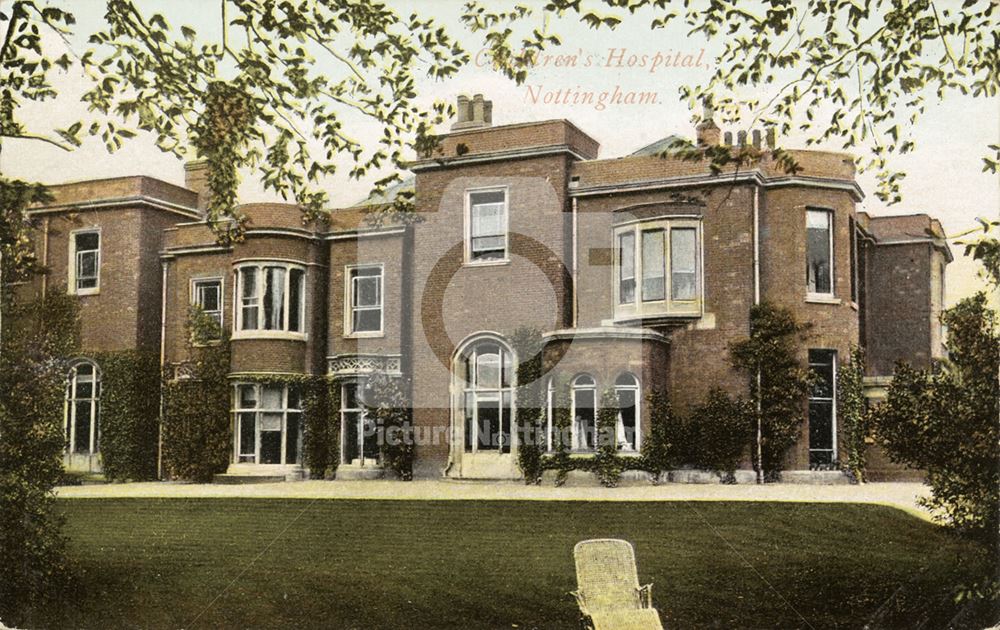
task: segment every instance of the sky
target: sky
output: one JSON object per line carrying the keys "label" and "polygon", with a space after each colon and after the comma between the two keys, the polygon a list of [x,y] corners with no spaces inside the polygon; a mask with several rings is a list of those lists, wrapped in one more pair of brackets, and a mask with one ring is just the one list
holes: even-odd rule
{"label": "sky", "polygon": [[[670,133],[693,137],[692,113],[677,95],[680,86],[706,80],[720,41],[688,36],[681,21],[654,32],[649,29],[650,15],[631,16],[614,30],[593,31],[573,18],[553,19],[552,28],[562,36],[562,44],[551,53],[576,56],[576,65],[557,65],[553,57],[547,65],[533,69],[524,85],[518,86],[491,69],[479,52],[477,36],[464,31],[457,17],[463,2],[450,0],[386,1],[405,16],[414,11],[442,22],[473,55],[473,61],[453,77],[443,81],[424,79],[416,85],[421,100],[453,100],[456,95],[481,93],[493,102],[494,125],[559,118],[568,119],[601,143],[600,158],[623,156]],[[887,207],[874,196],[875,173],[859,173],[858,182],[867,195],[858,208],[875,216],[926,212],[940,219],[948,235],[958,234],[976,226],[975,217],[1000,217],[1000,176],[981,172],[987,145],[1000,143],[1000,100],[950,95],[945,101],[929,98],[924,115],[912,130],[917,149],[907,155],[893,158],[892,166],[908,173],[902,184],[903,203]],[[0,170],[6,176],[51,183],[143,174],[183,185],[183,161],[158,150],[150,138],[142,134],[113,155],[107,153],[99,139],[89,139],[71,153],[38,142],[6,141],[0,159]],[[68,73],[53,74],[59,98],[25,107],[23,118],[31,132],[45,132],[87,115],[79,97],[87,83],[75,65]],[[169,2],[139,1],[142,10],[163,12],[171,26],[189,25],[205,37],[217,35],[222,27],[216,1],[176,0]],[[64,51],[77,55],[87,49],[86,34],[103,25],[104,0],[76,0],[69,5],[78,21],[68,46],[56,37],[45,39],[56,57]],[[978,265],[963,256],[960,246],[952,246],[956,261],[948,268],[947,301],[950,305],[985,285],[977,276]],[[355,182],[342,175],[323,182],[335,207],[350,205],[365,197],[374,178]],[[622,95],[632,92],[656,93],[649,103],[637,104],[573,105],[574,93],[614,94],[617,89]],[[245,174],[239,195],[244,202],[272,200],[276,197],[263,189],[250,172]],[[373,141],[381,131],[376,126],[360,124],[348,129],[354,138]],[[778,139],[781,147],[805,148],[805,138],[794,134]],[[648,55],[646,66],[628,66],[631,55]],[[650,66],[658,54],[664,60],[654,71]],[[682,67],[686,56],[691,66],[700,60],[702,67]],[[840,151],[837,145],[816,147]],[[0,0],[0,8],[11,1]]]}

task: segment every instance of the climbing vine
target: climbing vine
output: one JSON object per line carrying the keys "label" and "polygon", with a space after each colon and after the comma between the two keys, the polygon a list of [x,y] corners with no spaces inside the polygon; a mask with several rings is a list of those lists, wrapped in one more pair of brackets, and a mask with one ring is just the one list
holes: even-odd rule
{"label": "climbing vine", "polygon": [[865,483],[867,440],[871,432],[872,423],[865,401],[863,381],[865,370],[865,356],[862,348],[853,346],[850,353],[850,362],[839,365],[837,379],[837,420],[841,430],[843,446],[847,456],[846,471],[856,483]]}
{"label": "climbing vine", "polygon": [[524,476],[525,483],[530,485],[540,483],[542,472],[542,449],[540,445],[544,438],[542,423],[545,400],[542,379],[542,342],[541,335],[536,329],[520,328],[510,337],[519,361],[516,371],[517,388],[516,395],[516,418],[519,441],[517,452],[519,465]]}
{"label": "climbing vine", "polygon": [[365,386],[366,393],[365,402],[369,416],[375,420],[380,439],[380,454],[383,468],[396,474],[399,479],[406,481],[412,480],[414,448],[412,424],[412,405],[407,393],[409,383],[401,378],[382,373],[376,373],[369,377]]}
{"label": "climbing vine", "polygon": [[228,380],[230,365],[230,345],[228,335],[216,322],[197,307],[191,307],[186,325],[190,363],[187,378],[173,378],[165,374],[163,385],[163,435],[162,456],[164,471],[173,478],[204,482],[210,481],[214,474],[225,472],[230,460],[233,440],[230,413],[231,386]]}
{"label": "climbing vine", "polygon": [[616,427],[619,413],[619,401],[615,389],[609,387],[603,392],[596,420],[596,453],[594,459],[594,469],[601,484],[607,487],[616,487],[626,464],[617,453]]}
{"label": "climbing vine", "polygon": [[100,450],[105,478],[118,481],[155,479],[157,475],[160,373],[157,353],[138,350],[99,353],[93,357],[99,367],[101,377],[100,406]]}

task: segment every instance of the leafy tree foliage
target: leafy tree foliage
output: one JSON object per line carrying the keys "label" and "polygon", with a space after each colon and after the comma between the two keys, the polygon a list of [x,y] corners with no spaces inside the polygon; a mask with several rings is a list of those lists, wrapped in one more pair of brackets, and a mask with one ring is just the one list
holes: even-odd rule
{"label": "leafy tree foliage", "polygon": [[655,389],[646,396],[647,408],[649,409],[650,431],[642,439],[641,451],[644,469],[652,474],[654,483],[658,481],[660,473],[667,471],[675,465],[676,461],[675,453],[679,440],[679,426],[666,392],[659,389]]}
{"label": "leafy tree foliage", "polygon": [[62,476],[62,454],[65,442],[63,430],[63,408],[68,364],[65,358],[74,354],[77,342],[78,307],[70,296],[53,293],[34,304],[22,304],[11,313],[16,316],[17,332],[4,337],[0,363],[0,619],[21,627],[31,625],[34,613],[59,593],[68,577],[60,519],[54,509],[53,488]]}
{"label": "leafy tree foliage", "polygon": [[926,470],[933,494],[924,503],[936,513],[938,519],[959,531],[984,538],[996,544],[1000,523],[1000,429],[997,424],[1000,417],[1000,333],[996,313],[987,308],[985,295],[981,293],[962,301],[941,316],[948,329],[949,361],[939,370],[928,372],[901,365],[897,367],[886,401],[874,417],[879,441],[893,461]]}
{"label": "leafy tree foliage", "polygon": [[164,378],[164,399],[162,455],[164,469],[170,477],[201,482],[210,482],[214,474],[225,472],[229,464],[233,442],[230,415],[231,388],[228,378],[230,367],[230,346],[227,333],[198,307],[191,307],[187,324],[190,369],[185,378],[170,379]]}
{"label": "leafy tree foliage", "polygon": [[750,400],[754,407],[755,423],[760,433],[759,446],[753,450],[754,467],[767,479],[776,479],[783,468],[785,453],[797,440],[805,416],[803,403],[809,393],[813,377],[799,362],[800,345],[808,326],[797,322],[790,310],[764,302],[751,308],[750,316],[750,338],[731,344],[730,351],[732,365],[749,377]]}
{"label": "leafy tree foliage", "polygon": [[607,487],[615,487],[619,482],[624,465],[617,453],[616,429],[619,412],[619,401],[617,393],[613,387],[608,387],[602,394],[596,420],[596,452],[593,463],[596,474],[601,484]]}
{"label": "leafy tree foliage", "polygon": [[[899,183],[906,174],[890,169],[889,157],[910,152],[915,146],[911,130],[924,112],[927,98],[963,94],[990,99],[997,95],[1000,82],[1000,9],[992,0],[966,0],[956,3],[840,0],[767,0],[752,6],[730,0],[701,3],[660,0],[550,0],[539,7],[519,6],[511,10],[496,10],[481,0],[470,3],[461,17],[470,30],[482,32],[496,69],[521,84],[541,51],[562,42],[551,17],[575,16],[593,29],[614,29],[626,19],[646,18],[654,31],[682,19],[690,33],[723,44],[706,82],[682,88],[681,95],[693,110],[699,102],[712,102],[727,124],[746,122],[787,133],[795,129],[807,133],[809,143],[837,142],[845,149],[866,145],[871,149],[857,159],[860,169],[876,168],[879,184],[876,195],[891,204],[900,201]],[[989,145],[984,168],[995,172],[1000,158],[1000,145]]]}

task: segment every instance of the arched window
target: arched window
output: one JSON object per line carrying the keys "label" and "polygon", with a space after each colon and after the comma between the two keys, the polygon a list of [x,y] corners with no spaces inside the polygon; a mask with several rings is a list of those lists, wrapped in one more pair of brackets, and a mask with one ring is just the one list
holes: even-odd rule
{"label": "arched window", "polygon": [[514,375],[511,350],[499,340],[485,339],[471,344],[461,353],[457,368],[463,381],[462,408],[465,425],[465,452],[492,451],[507,453],[511,452],[513,414],[512,399]]}
{"label": "arched window", "polygon": [[75,454],[92,455],[99,451],[99,440],[100,436],[99,423],[100,374],[96,364],[89,361],[80,361],[71,367],[67,385],[65,423],[68,452]]}
{"label": "arched window", "polygon": [[572,434],[572,449],[578,451],[591,451],[595,448],[596,428],[596,383],[593,377],[588,374],[580,374],[572,380],[572,413],[573,417]]}
{"label": "arched window", "polygon": [[626,372],[618,376],[615,383],[615,389],[619,402],[619,411],[616,432],[617,445],[619,450],[630,451],[637,451],[640,445],[639,424],[639,413],[640,389],[638,381],[634,375]]}

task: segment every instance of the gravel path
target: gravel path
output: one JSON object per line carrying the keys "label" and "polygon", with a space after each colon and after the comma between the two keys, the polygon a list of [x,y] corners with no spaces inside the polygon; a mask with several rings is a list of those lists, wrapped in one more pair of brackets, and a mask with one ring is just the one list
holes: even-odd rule
{"label": "gravel path", "polygon": [[830,485],[784,484],[751,485],[685,484],[671,483],[613,488],[532,486],[509,482],[464,482],[423,480],[406,483],[395,481],[315,481],[234,485],[194,484],[162,482],[122,483],[58,487],[56,493],[59,498],[218,498],[227,497],[260,498],[436,500],[540,500],[625,501],[777,501],[873,503],[894,506],[924,518],[930,517],[917,503],[918,498],[929,495],[929,487],[919,483],[873,483],[862,485]]}

